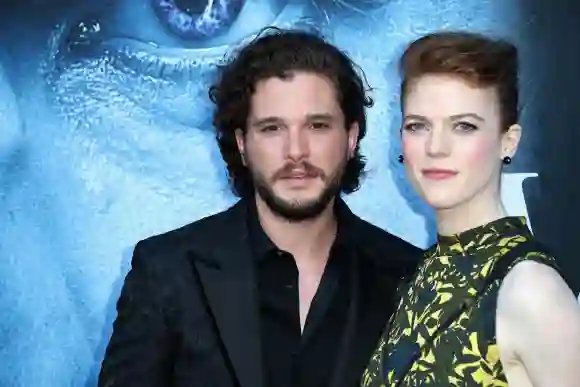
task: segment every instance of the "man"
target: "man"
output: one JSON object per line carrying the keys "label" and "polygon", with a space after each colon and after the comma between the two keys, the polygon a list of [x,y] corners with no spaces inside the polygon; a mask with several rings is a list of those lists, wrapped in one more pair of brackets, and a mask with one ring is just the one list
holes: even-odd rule
{"label": "man", "polygon": [[230,209],[170,232],[141,241],[136,245],[131,266],[117,306],[118,314],[99,378],[99,386],[213,386],[268,387],[355,386],[394,307],[398,284],[414,269],[419,249],[353,215],[338,194],[357,190],[365,163],[359,152],[359,143],[366,133],[365,109],[372,103],[352,62],[336,48],[315,35],[298,31],[275,30],[246,45],[229,63],[219,69],[216,83],[209,91],[215,106],[213,121],[221,154],[227,166],[232,188],[241,200]]}

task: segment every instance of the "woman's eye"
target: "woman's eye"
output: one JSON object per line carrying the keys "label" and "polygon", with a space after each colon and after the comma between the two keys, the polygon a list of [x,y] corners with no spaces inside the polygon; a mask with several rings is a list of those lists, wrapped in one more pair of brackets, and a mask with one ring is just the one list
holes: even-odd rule
{"label": "woman's eye", "polygon": [[416,122],[412,122],[404,125],[404,130],[407,131],[413,132],[421,130],[425,128],[425,124]]}
{"label": "woman's eye", "polygon": [[470,132],[478,129],[476,125],[466,122],[460,122],[456,124],[455,128],[461,131]]}

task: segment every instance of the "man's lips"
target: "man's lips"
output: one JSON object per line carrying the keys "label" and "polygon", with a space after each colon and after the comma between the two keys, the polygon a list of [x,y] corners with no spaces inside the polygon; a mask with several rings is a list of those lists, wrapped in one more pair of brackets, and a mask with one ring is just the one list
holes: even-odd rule
{"label": "man's lips", "polygon": [[303,170],[293,170],[293,171],[285,173],[280,176],[281,179],[300,179],[313,178],[317,177],[317,175],[313,173],[308,173],[307,171]]}

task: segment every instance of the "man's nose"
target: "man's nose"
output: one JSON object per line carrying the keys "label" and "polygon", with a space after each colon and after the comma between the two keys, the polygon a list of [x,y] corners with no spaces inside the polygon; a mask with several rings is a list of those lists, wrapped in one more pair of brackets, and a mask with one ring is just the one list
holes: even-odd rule
{"label": "man's nose", "polygon": [[290,128],[287,132],[287,156],[294,161],[297,162],[309,156],[310,151],[308,133],[304,129],[296,127],[298,128]]}

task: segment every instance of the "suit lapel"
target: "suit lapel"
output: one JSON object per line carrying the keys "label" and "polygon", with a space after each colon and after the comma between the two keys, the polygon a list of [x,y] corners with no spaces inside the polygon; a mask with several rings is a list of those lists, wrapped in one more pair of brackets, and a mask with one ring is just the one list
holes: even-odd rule
{"label": "suit lapel", "polygon": [[[257,302],[253,263],[245,230],[243,208],[238,204],[230,212],[223,222],[216,226],[213,235],[205,235],[213,240],[228,241],[227,244],[222,243],[206,248],[204,252],[192,250],[191,257],[212,314],[233,369],[241,387],[263,387],[263,375],[261,346],[259,330],[259,311]],[[207,244],[207,240],[199,242]]]}

